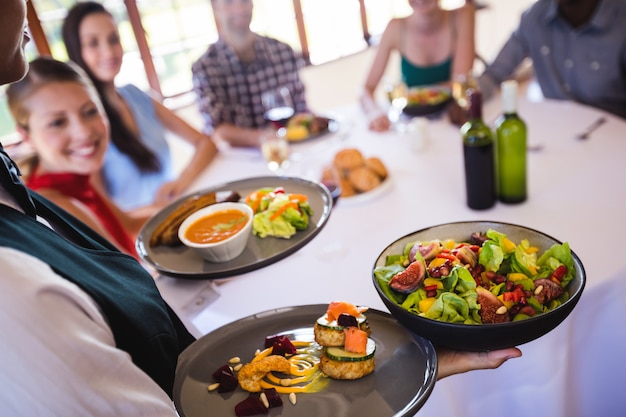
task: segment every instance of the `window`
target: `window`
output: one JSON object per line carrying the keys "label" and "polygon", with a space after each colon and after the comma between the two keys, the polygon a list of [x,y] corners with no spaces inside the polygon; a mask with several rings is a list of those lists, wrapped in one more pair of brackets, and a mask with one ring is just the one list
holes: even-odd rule
{"label": "window", "polygon": [[[192,90],[191,65],[217,37],[217,32],[211,6],[211,0],[102,0],[103,5],[113,14],[118,24],[121,39],[125,52],[124,65],[116,81],[122,84],[132,83],[145,90],[151,87],[127,10],[127,6],[137,6],[155,70],[159,92],[164,97],[175,97]],[[319,64],[358,52],[368,47],[366,35],[380,36],[389,18],[405,15],[411,11],[407,0],[255,0],[251,27],[255,32],[274,37],[289,44],[297,51],[302,52],[312,65]],[[68,10],[76,0],[31,0],[40,21],[53,57],[63,60],[67,59],[67,54],[61,38],[61,26]],[[0,90],[0,139],[14,131],[13,123],[6,107],[4,94]],[[37,55],[35,47],[32,41],[28,47],[29,59]],[[366,33],[362,23],[361,5],[366,12]]]}

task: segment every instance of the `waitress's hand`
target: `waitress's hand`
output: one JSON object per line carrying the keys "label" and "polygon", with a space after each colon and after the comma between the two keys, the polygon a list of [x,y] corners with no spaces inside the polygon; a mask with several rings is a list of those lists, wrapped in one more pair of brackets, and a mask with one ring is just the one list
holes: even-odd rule
{"label": "waitress's hand", "polygon": [[438,365],[437,379],[439,380],[451,375],[463,373],[474,370],[485,369],[493,369],[497,368],[510,359],[522,356],[522,352],[517,348],[510,348],[485,352],[478,352],[460,351],[441,348],[437,349]]}

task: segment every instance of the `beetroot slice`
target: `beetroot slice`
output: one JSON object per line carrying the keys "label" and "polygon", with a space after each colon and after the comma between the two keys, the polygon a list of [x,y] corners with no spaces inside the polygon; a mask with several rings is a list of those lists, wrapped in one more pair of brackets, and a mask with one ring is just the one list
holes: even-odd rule
{"label": "beetroot slice", "polygon": [[218,368],[212,375],[215,380],[219,383],[218,392],[222,393],[234,391],[238,386],[238,381],[233,372],[230,366],[226,364]]}
{"label": "beetroot slice", "polygon": [[341,313],[337,319],[337,323],[339,326],[348,327],[358,327],[358,322],[357,318],[349,314],[345,313]]}
{"label": "beetroot slice", "polygon": [[234,376],[234,374],[230,366],[226,364],[216,369],[212,375],[213,377],[216,381],[221,382],[222,377],[225,376]]}
{"label": "beetroot slice", "polygon": [[265,394],[269,404],[269,408],[277,407],[281,407],[283,404],[282,400],[279,395],[275,388],[268,388],[263,390]]}
{"label": "beetroot slice", "polygon": [[237,417],[243,417],[256,415],[263,414],[268,414],[268,410],[258,396],[251,394],[246,398],[235,406],[235,413]]}
{"label": "beetroot slice", "polygon": [[220,378],[219,383],[218,392],[221,393],[231,392],[235,390],[238,386],[239,385],[237,377],[233,375],[222,375],[221,380]]}
{"label": "beetroot slice", "polygon": [[272,355],[273,354],[285,356],[287,354],[292,355],[296,353],[296,349],[292,342],[287,336],[282,336],[277,335],[266,337],[264,344],[265,348],[273,347]]}

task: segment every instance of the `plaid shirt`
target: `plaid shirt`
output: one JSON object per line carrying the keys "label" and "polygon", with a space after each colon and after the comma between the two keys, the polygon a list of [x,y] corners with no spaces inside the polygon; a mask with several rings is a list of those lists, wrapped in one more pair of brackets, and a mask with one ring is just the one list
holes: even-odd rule
{"label": "plaid shirt", "polygon": [[210,46],[206,53],[193,64],[192,69],[194,89],[205,124],[205,130],[209,133],[220,124],[227,123],[248,128],[261,128],[268,125],[263,116],[264,110],[260,99],[263,92],[285,86],[290,90],[297,113],[307,111],[304,88],[298,73],[303,61],[298,59],[289,45],[271,38],[255,35],[256,39],[254,44],[256,60],[250,63],[242,63],[232,49],[221,39]]}

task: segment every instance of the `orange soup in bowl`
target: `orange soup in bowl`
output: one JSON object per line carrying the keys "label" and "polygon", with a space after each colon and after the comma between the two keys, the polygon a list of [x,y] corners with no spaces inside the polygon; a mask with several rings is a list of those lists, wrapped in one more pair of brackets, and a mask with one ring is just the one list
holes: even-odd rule
{"label": "orange soup in bowl", "polygon": [[189,241],[199,244],[207,244],[221,242],[235,235],[244,228],[248,220],[247,214],[235,209],[227,209],[229,210],[219,211],[197,220],[190,225],[185,232],[185,236]]}

